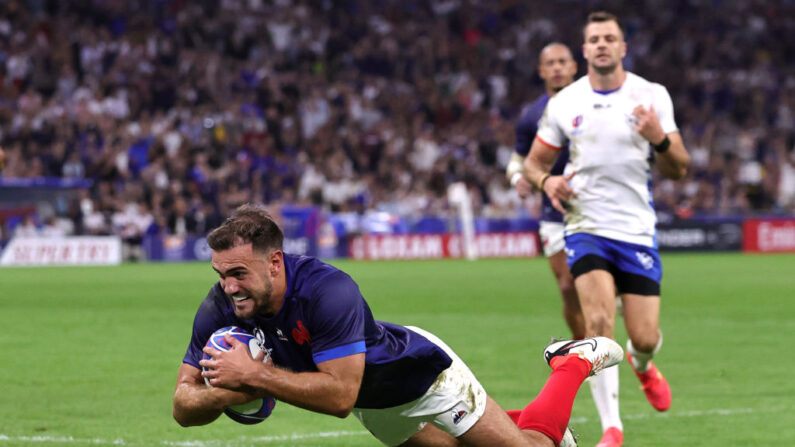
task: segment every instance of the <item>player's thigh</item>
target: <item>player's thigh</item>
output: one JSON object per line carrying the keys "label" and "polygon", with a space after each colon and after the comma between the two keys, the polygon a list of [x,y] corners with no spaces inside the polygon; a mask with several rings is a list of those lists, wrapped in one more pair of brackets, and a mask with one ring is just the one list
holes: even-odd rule
{"label": "player's thigh", "polygon": [[624,321],[628,336],[636,347],[647,346],[655,346],[658,335],[660,308],[661,300],[659,296],[652,296],[627,293],[622,296],[623,303]]}
{"label": "player's thigh", "polygon": [[431,424],[426,424],[422,429],[398,447],[457,447],[461,445],[458,440],[446,432]]}
{"label": "player's thigh", "polygon": [[588,234],[574,234],[566,236],[566,248],[567,264],[573,276],[577,293],[584,311],[609,307],[608,301],[615,299],[615,283],[613,273],[615,265],[612,261],[612,252],[608,242],[603,238]]}
{"label": "player's thigh", "polygon": [[567,286],[573,287],[573,276],[570,271],[567,262],[565,252],[561,250],[548,257],[548,261],[551,269],[560,286],[566,285]]}
{"label": "player's thigh", "polygon": [[611,273],[605,270],[593,270],[582,274],[575,278],[575,284],[582,308],[584,312],[591,311],[605,311],[611,308],[615,311],[615,293],[616,291],[613,277]]}
{"label": "player's thigh", "polygon": [[506,447],[553,447],[554,443],[547,436],[537,432],[520,430],[497,403],[492,398],[488,397],[485,412],[472,428],[458,438],[454,438],[446,432],[431,424],[427,425],[404,443],[399,447],[491,447],[495,446]]}
{"label": "player's thigh", "polygon": [[554,447],[552,440],[539,432],[520,430],[501,407],[489,396],[485,413],[471,429],[458,438],[460,445],[471,447],[513,446],[522,447]]}

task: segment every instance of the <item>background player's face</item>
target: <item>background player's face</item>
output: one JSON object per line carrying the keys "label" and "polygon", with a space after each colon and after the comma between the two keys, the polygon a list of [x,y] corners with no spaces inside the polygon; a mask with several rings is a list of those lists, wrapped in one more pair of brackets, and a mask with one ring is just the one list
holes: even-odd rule
{"label": "background player's face", "polygon": [[577,70],[577,66],[569,49],[564,45],[554,45],[546,47],[540,54],[539,59],[539,75],[545,82],[547,88],[556,92],[572,82]]}
{"label": "background player's face", "polygon": [[267,260],[268,256],[262,253],[254,251],[250,243],[222,251],[212,251],[212,267],[219,273],[221,286],[233,302],[235,315],[240,318],[249,319],[258,314],[272,314],[277,310],[273,301],[273,285]]}
{"label": "background player's face", "polygon": [[583,45],[583,54],[589,65],[589,69],[593,69],[600,74],[608,74],[614,72],[621,62],[626,53],[626,46],[621,29],[615,21],[589,23],[584,29],[585,41]]}

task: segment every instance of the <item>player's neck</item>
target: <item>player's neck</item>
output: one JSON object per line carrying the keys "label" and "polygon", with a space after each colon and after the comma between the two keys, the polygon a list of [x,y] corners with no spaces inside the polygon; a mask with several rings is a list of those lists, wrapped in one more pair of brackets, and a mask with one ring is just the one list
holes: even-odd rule
{"label": "player's neck", "polygon": [[605,74],[601,74],[592,69],[589,70],[588,75],[590,84],[592,89],[600,91],[609,91],[618,89],[624,82],[626,78],[626,73],[620,64],[616,69],[609,73]]}

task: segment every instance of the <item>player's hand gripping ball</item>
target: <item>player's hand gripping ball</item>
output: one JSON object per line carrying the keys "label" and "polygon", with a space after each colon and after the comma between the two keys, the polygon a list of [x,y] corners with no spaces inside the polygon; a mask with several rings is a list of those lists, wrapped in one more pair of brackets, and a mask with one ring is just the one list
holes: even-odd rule
{"label": "player's hand gripping ball", "polygon": [[[224,412],[228,417],[242,424],[256,424],[265,420],[271,413],[275,405],[276,401],[273,397],[269,397],[262,399],[258,399],[244,404],[234,405],[225,408]],[[219,351],[227,351],[231,349],[231,345],[225,341],[224,335],[228,334],[244,343],[248,345],[252,357],[256,357],[259,353],[264,348],[261,344],[254,336],[243,329],[235,326],[229,326],[217,330],[212,334],[206,345],[211,347]],[[206,352],[203,356],[204,360],[211,358]],[[267,361],[270,356],[266,353],[263,363]],[[205,383],[210,386],[209,380],[205,378]],[[203,366],[202,370],[207,370]]]}

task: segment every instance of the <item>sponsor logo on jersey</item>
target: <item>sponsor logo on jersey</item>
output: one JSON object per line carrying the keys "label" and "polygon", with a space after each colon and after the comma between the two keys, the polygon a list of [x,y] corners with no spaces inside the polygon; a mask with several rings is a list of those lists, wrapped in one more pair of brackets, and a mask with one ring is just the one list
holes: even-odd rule
{"label": "sponsor logo on jersey", "polygon": [[572,122],[572,126],[575,128],[579,127],[582,123],[583,119],[583,115],[579,115],[575,117]]}
{"label": "sponsor logo on jersey", "polygon": [[653,268],[654,266],[654,262],[653,258],[649,255],[645,253],[641,252],[636,252],[636,257],[643,267],[644,269],[649,270]]}
{"label": "sponsor logo on jersey", "polygon": [[297,322],[297,328],[292,329],[292,336],[296,343],[300,345],[307,344],[311,344],[311,337],[308,331],[303,324],[299,319]]}
{"label": "sponsor logo on jersey", "polygon": [[261,348],[264,348],[265,344],[265,336],[263,331],[259,327],[255,327],[253,330],[253,334],[258,343]]}
{"label": "sponsor logo on jersey", "polygon": [[257,344],[260,349],[266,351],[266,356],[264,361],[271,357],[272,352],[272,348],[267,348],[264,332],[259,327],[255,327],[253,331],[254,336]]}
{"label": "sponsor logo on jersey", "polygon": [[279,340],[284,341],[288,341],[287,337],[286,337],[281,329],[277,328],[276,331],[277,336]]}
{"label": "sponsor logo on jersey", "polygon": [[464,410],[457,410],[452,411],[453,423],[457,425],[468,413]]}

